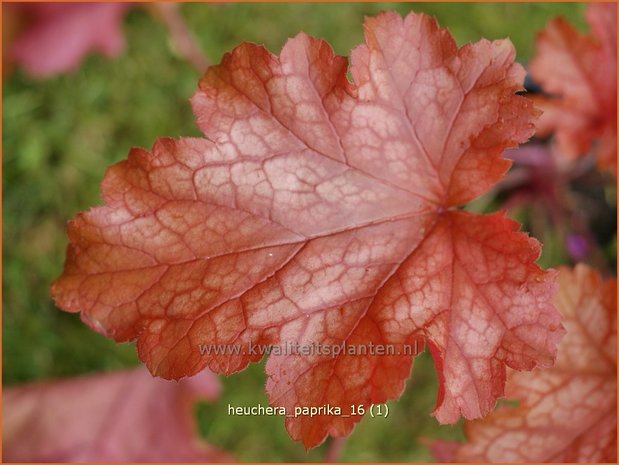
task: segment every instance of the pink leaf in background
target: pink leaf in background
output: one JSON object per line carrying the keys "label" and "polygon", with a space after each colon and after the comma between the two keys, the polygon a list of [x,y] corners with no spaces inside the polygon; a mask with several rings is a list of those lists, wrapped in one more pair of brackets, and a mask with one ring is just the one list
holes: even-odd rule
{"label": "pink leaf in background", "polygon": [[582,35],[571,25],[561,18],[552,21],[545,30],[540,33],[537,40],[537,54],[531,64],[531,71],[534,77],[552,97],[537,99],[536,104],[545,111],[538,123],[538,132],[542,137],[554,131],[559,150],[569,157],[584,156],[592,147],[600,166],[616,174],[617,146],[617,42],[616,3],[594,3],[587,6],[587,19],[591,27],[590,35]]}
{"label": "pink leaf in background", "polygon": [[[232,374],[263,357],[248,352],[249,345],[381,345],[399,349],[424,337],[430,344],[441,382],[435,415],[444,424],[488,414],[503,391],[507,366],[525,370],[552,364],[562,329],[552,302],[555,274],[535,266],[541,247],[502,214],[476,216],[456,209],[485,192],[503,177],[510,164],[501,153],[531,137],[536,112],[530,101],[519,95],[525,74],[509,41],[481,41],[458,49],[452,37],[427,15],[386,13],[365,21],[366,43],[351,52],[353,84],[346,79],[347,59],[335,56],[327,43],[301,34],[287,42],[279,57],[256,45],[242,44],[206,73],[192,101],[198,124],[208,139],[159,139],[151,152],[134,148],[128,159],[110,168],[102,184],[105,205],[77,216],[69,225],[70,244],[64,272],[52,287],[58,306],[77,313],[94,329],[119,341],[136,340],[140,356],[155,375],[177,379],[207,368]],[[266,365],[269,400],[292,414],[295,407],[331,404],[349,414],[350,404],[382,403],[400,396],[411,371],[413,354],[390,355],[272,355]],[[360,418],[322,415],[286,419],[289,434],[310,448],[323,442],[327,435],[345,436]],[[225,354],[201,353],[201,344],[233,348]]]}
{"label": "pink leaf in background", "polygon": [[124,38],[122,28],[123,17],[130,4],[114,2],[108,3],[24,3],[13,5],[3,5],[4,8],[13,8],[23,23],[23,28],[17,34],[8,51],[9,57],[34,77],[43,78],[75,70],[89,53],[98,52],[110,57],[118,56],[124,48]]}
{"label": "pink leaf in background", "polygon": [[219,395],[220,387],[217,377],[207,370],[192,378],[178,382],[154,379],[143,367],[138,369],[4,388],[3,393],[3,461],[56,462],[85,462],[194,461],[199,462],[230,461],[230,456],[199,440],[193,415],[194,403],[199,399],[215,400]]}

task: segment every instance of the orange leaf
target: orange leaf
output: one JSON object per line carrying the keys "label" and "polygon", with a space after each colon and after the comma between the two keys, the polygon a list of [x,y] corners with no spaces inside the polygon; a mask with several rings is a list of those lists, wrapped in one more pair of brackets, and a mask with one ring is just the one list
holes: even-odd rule
{"label": "orange leaf", "polygon": [[512,372],[507,384],[507,397],[521,401],[518,407],[503,406],[484,419],[466,424],[467,443],[459,445],[439,441],[432,446],[436,455],[444,461],[469,462],[617,462],[616,369],[616,280],[603,281],[597,272],[585,265],[579,265],[574,269],[563,268],[560,273],[560,290],[556,300],[557,307],[562,314],[567,333],[561,342],[556,363],[553,368],[525,373]]}
{"label": "orange leaf", "polygon": [[[509,41],[481,41],[458,49],[452,37],[427,15],[385,13],[366,22],[366,43],[352,51],[353,85],[346,78],[347,62],[322,41],[301,34],[287,42],[279,57],[256,45],[243,44],[206,73],[192,101],[198,124],[208,139],[159,140],[150,152],[134,148],[127,159],[111,168],[103,183],[104,206],[80,215],[69,225],[70,244],[64,273],[52,288],[55,300],[62,309],[80,312],[91,327],[119,341],[137,339],[139,354],[153,373],[170,379],[191,375],[207,367],[217,372],[233,373],[262,358],[253,347],[302,345],[310,351],[271,355],[267,365],[269,401],[293,415],[296,407],[338,406],[342,415],[297,416],[286,420],[289,433],[308,447],[319,445],[328,435],[346,436],[360,416],[347,417],[353,405],[380,403],[399,397],[409,376],[414,355],[405,349],[424,336],[432,348],[442,383],[435,413],[440,422],[456,422],[461,414],[473,419],[487,414],[503,391],[506,366],[522,369],[551,365],[562,329],[552,301],[555,275],[535,266],[541,247],[501,214],[480,217],[456,209],[491,188],[510,166],[501,153],[531,136],[536,113],[530,101],[519,95],[525,72],[514,60],[515,52]],[[358,348],[357,355],[317,353],[311,346],[339,347],[345,344]],[[370,351],[370,345],[393,351],[389,356]]]}
{"label": "orange leaf", "polygon": [[591,35],[582,35],[572,26],[561,18],[554,20],[537,37],[537,54],[531,64],[531,73],[553,97],[538,98],[535,104],[545,111],[538,123],[538,132],[542,137],[553,132],[561,153],[570,158],[587,154],[595,141],[593,150],[596,154],[599,166],[610,171],[616,176],[617,144],[617,42],[616,3],[592,3],[587,6],[587,18],[591,28]]}

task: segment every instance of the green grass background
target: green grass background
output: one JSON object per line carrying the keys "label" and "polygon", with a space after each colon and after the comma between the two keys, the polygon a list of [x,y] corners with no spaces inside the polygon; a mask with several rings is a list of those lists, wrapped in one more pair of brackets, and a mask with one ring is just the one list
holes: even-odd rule
{"label": "green grass background", "polygon": [[[50,299],[49,285],[61,272],[66,244],[65,224],[74,214],[100,203],[99,184],[108,165],[124,158],[132,146],[150,147],[157,137],[199,135],[188,101],[200,76],[172,50],[165,28],[141,8],[128,13],[124,25],[128,48],[120,58],[113,60],[91,55],[76,73],[43,81],[32,80],[19,71],[3,81],[3,384],[8,385],[36,380],[118,369],[138,364],[133,344],[119,345],[85,328],[77,315],[60,312]],[[273,52],[278,52],[287,38],[301,31],[329,40],[338,54],[348,55],[350,48],[362,41],[362,17],[384,10],[423,11],[436,16],[442,26],[447,26],[460,44],[484,37],[491,39],[509,37],[517,47],[519,60],[526,63],[533,53],[535,32],[544,27],[548,20],[560,13],[582,28],[584,5],[559,3],[447,4],[384,4],[366,3],[325,4],[298,3],[294,4],[187,4],[181,9],[211,62],[218,63],[224,53],[244,41],[263,43]],[[437,382],[431,358],[425,353],[417,359],[413,375],[401,400],[390,403],[391,415],[386,419],[365,419],[356,429],[343,450],[342,461],[432,461],[428,450],[418,442],[420,437],[460,439],[461,426],[440,426],[430,415],[436,399]],[[231,451],[241,461],[322,461],[327,445],[306,453],[301,445],[290,440],[279,417],[228,417],[226,404],[243,405],[265,404],[263,363],[225,380],[221,402],[196,408],[201,434],[211,443]]]}

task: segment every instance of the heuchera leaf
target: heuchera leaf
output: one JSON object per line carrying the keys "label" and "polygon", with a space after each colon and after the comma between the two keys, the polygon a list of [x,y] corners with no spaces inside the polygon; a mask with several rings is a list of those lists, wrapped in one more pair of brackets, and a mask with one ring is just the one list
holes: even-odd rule
{"label": "heuchera leaf", "polygon": [[[511,165],[500,154],[531,136],[536,113],[530,101],[514,93],[521,90],[524,72],[509,41],[481,41],[458,49],[451,36],[426,15],[386,13],[365,22],[366,43],[351,52],[353,84],[346,79],[347,59],[334,55],[328,43],[300,34],[287,42],[278,58],[259,45],[242,44],[204,75],[191,102],[205,139],[158,140],[151,152],[138,149],[108,171],[102,186],[106,205],[77,216],[69,225],[70,244],[64,273],[52,288],[58,306],[68,311],[82,311],[82,318],[96,330],[119,341],[136,339],[140,357],[154,374],[171,379],[191,375],[207,367],[219,373],[235,373],[263,356],[251,353],[251,345],[363,345],[367,355],[272,354],[266,365],[269,401],[292,414],[295,406],[341,406],[343,415],[350,413],[350,405],[381,403],[401,396],[414,359],[403,347],[423,336],[432,349],[441,383],[435,415],[442,424],[487,415],[503,391],[507,365],[519,370],[551,365],[563,330],[553,302],[555,274],[536,267],[541,245],[518,231],[518,225],[501,214],[478,216],[456,209],[491,188]],[[289,434],[311,448],[327,437],[347,435],[360,417],[319,415],[286,419]],[[198,347],[212,343],[237,348],[239,353],[202,354]],[[366,352],[370,344],[402,349],[387,357]]]}
{"label": "heuchera leaf", "polygon": [[579,265],[574,269],[563,268],[560,272],[560,290],[555,303],[562,315],[567,334],[560,344],[556,363],[553,368],[525,373],[511,372],[506,388],[508,397],[521,401],[518,407],[502,406],[482,420],[467,423],[465,428],[468,442],[464,444],[437,442],[432,446],[437,456],[444,461],[469,462],[610,462],[617,462],[616,369],[616,280],[603,281],[597,272],[585,265]]}
{"label": "heuchera leaf", "polygon": [[537,37],[537,53],[531,64],[531,73],[553,97],[537,99],[536,103],[544,112],[537,125],[539,134],[545,136],[554,131],[558,147],[563,154],[571,158],[587,154],[593,143],[599,166],[610,171],[616,176],[617,147],[617,15],[615,3],[592,3],[587,6],[587,19],[591,27],[590,35],[583,35],[562,18],[555,19]]}
{"label": "heuchera leaf", "polygon": [[201,441],[198,436],[193,415],[194,402],[200,398],[213,400],[219,396],[220,387],[217,377],[209,371],[204,371],[197,376],[177,383],[154,378],[143,368],[105,374],[99,374],[3,389],[3,461],[54,462],[85,462],[194,461],[199,462],[230,461],[229,455]]}
{"label": "heuchera leaf", "polygon": [[75,70],[89,53],[98,52],[110,57],[118,56],[124,48],[124,37],[122,29],[122,21],[129,4],[120,2],[104,3],[26,3],[8,6],[17,9],[17,13],[22,16],[23,27],[9,48],[9,57],[22,67],[33,77],[44,78]]}

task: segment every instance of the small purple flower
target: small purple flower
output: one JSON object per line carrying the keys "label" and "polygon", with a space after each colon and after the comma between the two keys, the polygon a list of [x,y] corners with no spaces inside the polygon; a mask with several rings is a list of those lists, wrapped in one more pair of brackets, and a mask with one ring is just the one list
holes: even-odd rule
{"label": "small purple flower", "polygon": [[580,234],[572,233],[567,237],[566,241],[566,245],[568,252],[572,258],[576,261],[581,261],[589,254],[590,246],[586,238]]}

